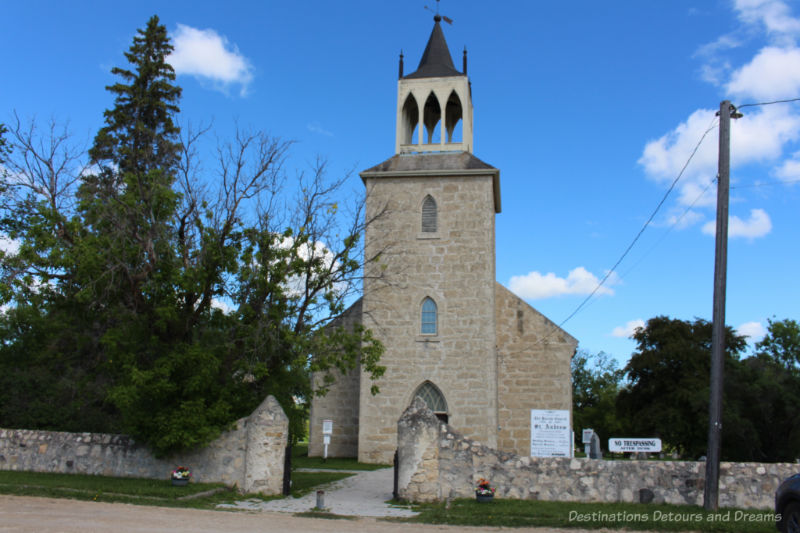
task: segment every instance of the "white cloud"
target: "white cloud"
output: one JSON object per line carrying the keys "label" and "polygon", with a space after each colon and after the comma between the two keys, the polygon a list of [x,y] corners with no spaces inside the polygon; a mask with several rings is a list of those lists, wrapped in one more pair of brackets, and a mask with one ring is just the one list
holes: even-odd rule
{"label": "white cloud", "polygon": [[310,132],[315,133],[321,134],[327,136],[334,136],[333,133],[323,128],[321,124],[317,121],[307,124],[307,128]]}
{"label": "white cloud", "polygon": [[779,39],[790,38],[800,32],[800,19],[791,16],[791,11],[787,4],[780,0],[735,0],[734,6],[738,13],[739,17],[744,23],[753,25],[762,24],[767,33],[774,38]]}
{"label": "white cloud", "polygon": [[[767,235],[772,229],[772,223],[767,213],[762,209],[752,209],[750,212],[750,218],[745,221],[736,216],[729,216],[728,233],[729,238],[743,237],[751,240],[760,237]],[[703,225],[702,232],[712,236],[716,234],[716,221],[711,221]]]}
{"label": "white cloud", "polygon": [[752,162],[767,162],[779,158],[782,154],[784,145],[791,141],[797,140],[800,135],[800,116],[791,112],[791,108],[779,106],[764,106],[758,112],[749,107],[746,114],[742,118],[732,121],[731,134],[731,164],[732,168]]}
{"label": "white cloud", "polygon": [[[509,289],[521,297],[527,299],[542,299],[565,295],[588,295],[596,288],[600,280],[593,274],[588,271],[583,267],[577,267],[569,272],[566,278],[561,278],[552,273],[543,274],[534,271],[522,276],[512,276],[509,282]],[[614,291],[607,286],[618,282],[618,278],[612,275],[603,287],[599,288],[596,293],[612,295]]]}
{"label": "white cloud", "polygon": [[211,302],[211,307],[220,310],[223,314],[227,315],[231,314],[235,310],[228,299],[221,299],[213,298]]}
{"label": "white cloud", "polygon": [[0,250],[10,255],[16,255],[19,250],[20,245],[20,241],[11,239],[4,235],[0,235]]}
{"label": "white cloud", "polygon": [[[653,141],[648,142],[638,163],[643,166],[647,174],[657,179],[664,180],[673,180],[684,166],[689,156],[706,130],[712,125],[715,118],[715,110],[701,109],[691,114],[688,119],[680,124],[672,131]],[[693,159],[691,168],[687,170],[696,172],[698,168],[707,169],[716,166],[717,150],[715,143],[711,142],[703,142]]]}
{"label": "white cloud", "polygon": [[800,88],[800,49],[793,47],[789,48],[765,47],[747,64],[734,72],[726,88],[729,94],[741,97],[749,97],[762,100],[770,100],[796,97]]}
{"label": "white cloud", "polygon": [[173,35],[174,51],[168,56],[167,60],[173,67],[177,74],[187,74],[203,80],[211,81],[216,89],[226,92],[231,85],[241,85],[240,95],[245,97],[249,84],[253,79],[252,68],[248,60],[239,51],[237,46],[230,43],[226,37],[220,35],[213,29],[200,30],[179,23]]}
{"label": "white cloud", "polygon": [[[296,247],[295,252],[300,259],[307,261],[313,258],[320,259],[325,268],[337,268],[339,264],[331,250],[322,241],[317,241],[312,243],[303,243]],[[288,295],[296,296],[301,295],[304,291],[308,280],[304,274],[299,276],[291,276],[286,281]],[[285,249],[290,249],[295,246],[295,240],[291,237],[284,237],[279,246]],[[334,292],[341,294],[347,287],[345,283],[340,282],[334,284],[333,288]]]}
{"label": "white cloud", "polygon": [[637,328],[645,328],[645,323],[643,319],[635,319],[630,321],[629,321],[623,326],[619,326],[613,329],[610,336],[621,338],[630,338],[635,332]]}
{"label": "white cloud", "polygon": [[767,332],[763,325],[759,322],[746,322],[736,328],[736,332],[740,335],[746,336],[752,341],[759,341],[765,336]]}
{"label": "white cloud", "polygon": [[792,159],[786,160],[782,163],[782,165],[775,170],[775,175],[780,179],[787,182],[795,182],[800,181],[800,152],[795,152],[792,157]]}

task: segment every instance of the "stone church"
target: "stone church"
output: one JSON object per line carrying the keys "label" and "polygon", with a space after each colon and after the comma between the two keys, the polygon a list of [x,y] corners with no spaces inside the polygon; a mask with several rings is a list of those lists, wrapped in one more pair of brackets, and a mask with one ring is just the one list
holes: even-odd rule
{"label": "stone church", "polygon": [[495,215],[501,212],[500,171],[473,155],[473,110],[465,50],[462,71],[456,70],[437,14],[431,34],[416,71],[404,76],[402,54],[399,69],[395,155],[360,174],[366,189],[366,217],[376,220],[366,227],[365,252],[368,258],[380,253],[380,260],[367,266],[362,297],[339,318],[347,323],[361,322],[386,346],[381,361],[387,372],[376,382],[381,392],[372,396],[370,377],[357,370],[338,378],[326,396],[314,399],[311,406],[309,455],[323,455],[322,420],[334,421],[327,455],[334,457],[357,457],[363,463],[391,463],[396,446],[397,419],[416,396],[420,396],[436,415],[462,433],[489,446],[529,456],[531,409],[571,410],[570,362],[578,342],[495,280]]}

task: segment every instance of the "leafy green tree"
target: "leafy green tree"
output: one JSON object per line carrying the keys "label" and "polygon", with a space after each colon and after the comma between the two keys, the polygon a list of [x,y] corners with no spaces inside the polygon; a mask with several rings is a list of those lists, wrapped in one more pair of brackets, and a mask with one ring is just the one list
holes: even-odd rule
{"label": "leafy green tree", "polygon": [[726,457],[732,460],[767,462],[794,462],[800,455],[800,376],[790,371],[781,363],[763,355],[755,355],[742,360],[735,370],[726,375],[726,388],[728,392],[726,417],[723,421],[724,436],[722,444]]}
{"label": "leafy green tree", "polygon": [[755,345],[757,355],[769,358],[782,365],[790,372],[800,377],[800,325],[796,320],[788,319],[776,320],[768,319],[768,333],[762,340]]}
{"label": "leafy green tree", "polygon": [[0,122],[0,165],[4,164],[10,152],[10,147],[8,146],[8,142],[6,138],[6,135],[8,131],[6,125]]}
{"label": "leafy green tree", "polygon": [[573,401],[573,424],[577,435],[580,430],[589,428],[593,429],[603,440],[619,434],[623,429],[616,413],[616,400],[625,373],[617,367],[616,361],[603,352],[592,354],[580,349],[572,359],[571,366]]}
{"label": "leafy green tree", "polygon": [[[624,369],[629,383],[619,394],[617,401],[618,416],[629,424],[629,429],[639,435],[659,437],[684,456],[695,457],[705,454],[707,442],[711,343],[711,323],[701,319],[690,322],[659,316],[649,320],[644,328],[640,329],[632,336],[639,346]],[[725,371],[727,376],[737,366],[739,353],[746,347],[745,339],[726,327],[725,340]],[[726,382],[723,433],[723,443],[729,428],[728,420],[737,415],[728,408],[732,385]],[[723,444],[723,457],[726,452]]]}
{"label": "leafy green tree", "polygon": [[[163,454],[206,444],[239,417],[249,414],[267,394],[274,394],[288,413],[295,436],[301,435],[312,387],[309,373],[360,367],[377,378],[384,370],[378,363],[383,346],[364,328],[346,329],[333,322],[355,290],[363,273],[361,236],[366,225],[360,205],[347,214],[334,199],[346,181],[327,179],[324,161],[299,176],[296,198],[280,198],[285,178],[283,164],[290,144],[263,134],[238,131],[234,140],[218,148],[218,188],[202,183],[195,146],[205,131],[181,132],[174,122],[181,90],[172,84],[175,74],[165,59],[171,49],[165,29],[154,16],[135,38],[127,55],[131,68],[112,70],[123,80],[107,88],[116,98],[89,152],[94,173],[59,163],[65,151],[41,152],[33,131],[16,126],[12,135],[20,148],[14,167],[18,174],[0,229],[23,243],[2,276],[15,305],[1,323],[7,334],[0,349],[0,367],[41,368],[40,397],[56,400],[60,376],[65,376],[64,394],[72,393],[79,404],[59,417],[79,423],[89,417],[77,407],[95,406],[101,426],[119,428]],[[0,410],[42,426],[60,425],[56,419],[36,415],[13,399],[19,388],[9,379],[10,390],[0,397]],[[78,387],[77,375],[84,376],[91,394]],[[48,374],[45,361],[62,362]],[[56,146],[66,138],[50,135]],[[277,209],[283,205],[294,205],[292,212]],[[45,161],[41,168],[26,162]]]}

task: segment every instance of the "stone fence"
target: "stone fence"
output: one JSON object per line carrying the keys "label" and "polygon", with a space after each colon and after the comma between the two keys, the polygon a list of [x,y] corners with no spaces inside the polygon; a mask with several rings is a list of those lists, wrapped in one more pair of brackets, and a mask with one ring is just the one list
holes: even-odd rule
{"label": "stone fence", "polygon": [[172,470],[180,465],[189,467],[196,482],[220,482],[236,487],[242,492],[259,492],[267,495],[280,494],[282,490],[285,452],[288,434],[288,418],[274,397],[269,396],[250,416],[237,421],[233,428],[205,447],[194,451],[160,459],[155,458],[148,449],[127,436],[91,433],[73,433],[29,430],[0,429],[0,470],[13,470],[58,473],[72,473],[159,479],[168,479]]}
{"label": "stone fence", "polygon": [[[496,498],[583,502],[643,502],[702,505],[705,474],[705,462],[624,460],[620,461],[562,458],[533,458],[494,450],[466,438],[436,418],[420,399],[416,399],[398,421],[398,490],[400,498],[420,502],[473,497],[477,479],[486,477],[497,490]],[[774,493],[782,480],[800,469],[797,464],[724,463],[720,464],[719,506],[770,510],[774,504]]]}

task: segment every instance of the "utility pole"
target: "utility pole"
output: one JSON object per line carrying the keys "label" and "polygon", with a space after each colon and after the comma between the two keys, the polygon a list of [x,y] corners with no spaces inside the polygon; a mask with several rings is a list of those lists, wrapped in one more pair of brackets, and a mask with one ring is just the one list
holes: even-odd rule
{"label": "utility pole", "polygon": [[719,120],[719,142],[715,261],[712,330],[712,340],[708,442],[704,491],[704,508],[709,511],[717,511],[718,505],[719,471],[721,442],[724,358],[725,348],[725,310],[726,288],[728,221],[730,157],[730,119],[741,117],[729,100],[720,103]]}

